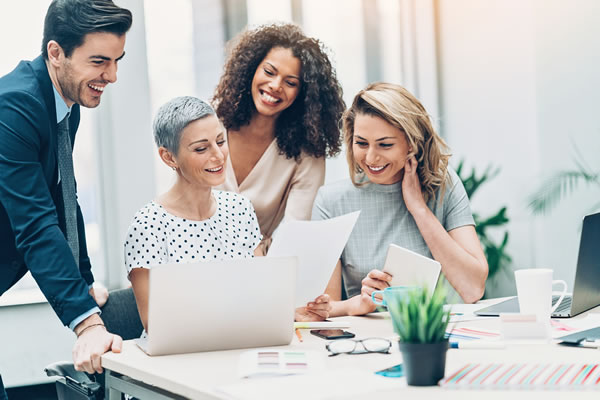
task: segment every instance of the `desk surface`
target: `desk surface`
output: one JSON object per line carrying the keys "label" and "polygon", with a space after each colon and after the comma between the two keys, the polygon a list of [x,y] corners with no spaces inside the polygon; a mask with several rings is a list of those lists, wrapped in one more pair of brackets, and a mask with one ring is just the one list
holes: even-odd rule
{"label": "desk surface", "polygon": [[[149,357],[137,347],[133,341],[126,341],[121,354],[108,353],[102,357],[103,367],[145,383],[156,386],[182,396],[197,399],[223,398],[217,388],[242,382],[237,376],[239,356],[245,349],[153,357]],[[448,351],[447,358],[446,375],[467,363],[480,362],[583,362],[600,363],[600,350],[564,347],[553,344],[537,344],[533,345],[513,344],[502,350],[479,350],[453,349]],[[391,354],[340,355],[328,358],[324,340],[311,335],[308,330],[303,330],[303,343],[295,337],[290,345],[276,348],[282,350],[316,351],[322,353],[326,371],[341,371],[336,377],[344,379],[344,371],[364,372],[364,376],[374,376],[373,372],[401,363],[401,356],[394,342]],[[377,400],[397,398],[400,391],[409,395],[444,396],[444,399],[467,399],[485,396],[485,400],[506,398],[508,391],[444,390],[438,387],[419,388],[415,387],[406,387],[404,379],[385,378],[385,385],[376,389]],[[393,337],[394,333],[387,313],[377,313],[361,317],[343,317],[338,319],[351,323],[349,330],[355,333],[357,338],[376,337]],[[578,398],[599,398],[599,392],[576,391],[566,395],[564,391],[531,392],[527,391],[510,391],[510,397],[527,398],[562,399],[572,395]],[[494,330],[500,330],[499,318],[481,318],[459,324]],[[291,398],[301,389],[304,393],[303,398],[311,398],[310,391],[316,388],[290,388],[290,394],[281,393],[281,398]],[[352,394],[344,393],[343,399],[365,399],[365,392]],[[272,379],[283,378],[256,378],[269,385]],[[600,313],[599,306],[587,313]],[[355,375],[349,374],[349,378],[356,379]]]}

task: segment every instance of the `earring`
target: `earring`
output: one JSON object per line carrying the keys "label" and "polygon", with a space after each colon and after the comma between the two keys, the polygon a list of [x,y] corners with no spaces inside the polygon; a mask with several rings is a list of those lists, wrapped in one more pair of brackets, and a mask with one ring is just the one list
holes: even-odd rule
{"label": "earring", "polygon": [[177,171],[177,167],[172,167],[173,172],[174,171]]}

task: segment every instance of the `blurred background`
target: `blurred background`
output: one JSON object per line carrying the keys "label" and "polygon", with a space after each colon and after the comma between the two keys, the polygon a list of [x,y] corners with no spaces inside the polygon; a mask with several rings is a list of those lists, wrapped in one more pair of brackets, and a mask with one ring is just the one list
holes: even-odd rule
{"label": "blurred background", "polygon": [[[572,287],[583,215],[600,210],[600,123],[596,113],[600,103],[600,2],[593,0],[332,0],[172,0],[168,1],[116,0],[134,13],[134,25],[127,37],[126,56],[120,64],[117,84],[109,86],[98,109],[83,109],[74,155],[79,197],[87,225],[88,246],[96,279],[111,289],[127,286],[122,250],[123,236],[136,210],[170,186],[173,172],[159,161],[152,138],[151,122],[158,107],[175,96],[192,95],[209,100],[222,72],[226,43],[245,27],[279,21],[294,22],[327,45],[347,102],[370,81],[390,81],[407,87],[423,102],[453,153],[451,165],[458,170],[470,194],[479,232],[493,273],[487,285],[486,298],[515,294],[513,269],[537,267],[553,268],[555,279],[564,279]],[[30,277],[0,298],[0,327],[11,325],[19,327],[0,330],[0,370],[6,387],[46,383],[43,366],[59,359],[70,360],[74,336],[56,317]],[[0,34],[2,41],[0,76],[10,72],[22,58],[30,60],[40,54],[43,20],[50,0],[29,0],[25,2],[0,2]],[[327,182],[348,178],[344,154],[327,161]]]}

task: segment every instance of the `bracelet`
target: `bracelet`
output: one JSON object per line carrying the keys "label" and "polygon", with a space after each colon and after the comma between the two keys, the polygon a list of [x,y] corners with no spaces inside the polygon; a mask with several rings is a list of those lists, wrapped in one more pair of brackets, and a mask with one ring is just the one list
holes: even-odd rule
{"label": "bracelet", "polygon": [[102,326],[106,331],[106,328],[104,324],[102,323],[96,323],[87,326],[80,331],[79,334],[75,335],[77,336],[77,338],[81,337],[81,336],[87,329],[98,326]]}

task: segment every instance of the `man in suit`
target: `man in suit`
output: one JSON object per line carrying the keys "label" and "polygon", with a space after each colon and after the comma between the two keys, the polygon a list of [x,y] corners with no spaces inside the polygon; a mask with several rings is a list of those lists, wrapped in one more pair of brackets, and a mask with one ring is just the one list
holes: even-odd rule
{"label": "man in suit", "polygon": [[[31,61],[23,61],[11,72],[0,79],[0,295],[17,282],[27,271],[31,273],[61,321],[75,332],[77,337],[73,350],[75,369],[101,373],[100,356],[107,351],[121,351],[122,339],[108,332],[103,325],[98,306],[104,303],[106,294],[95,293],[92,284],[94,280],[87,252],[83,218],[77,201],[72,166],[72,146],[79,123],[79,106],[93,108],[99,105],[103,91],[117,79],[117,64],[124,56],[125,35],[132,23],[131,11],[116,6],[111,0],[55,0],[50,5],[45,19],[42,55]],[[0,399],[6,396],[0,379]]]}

